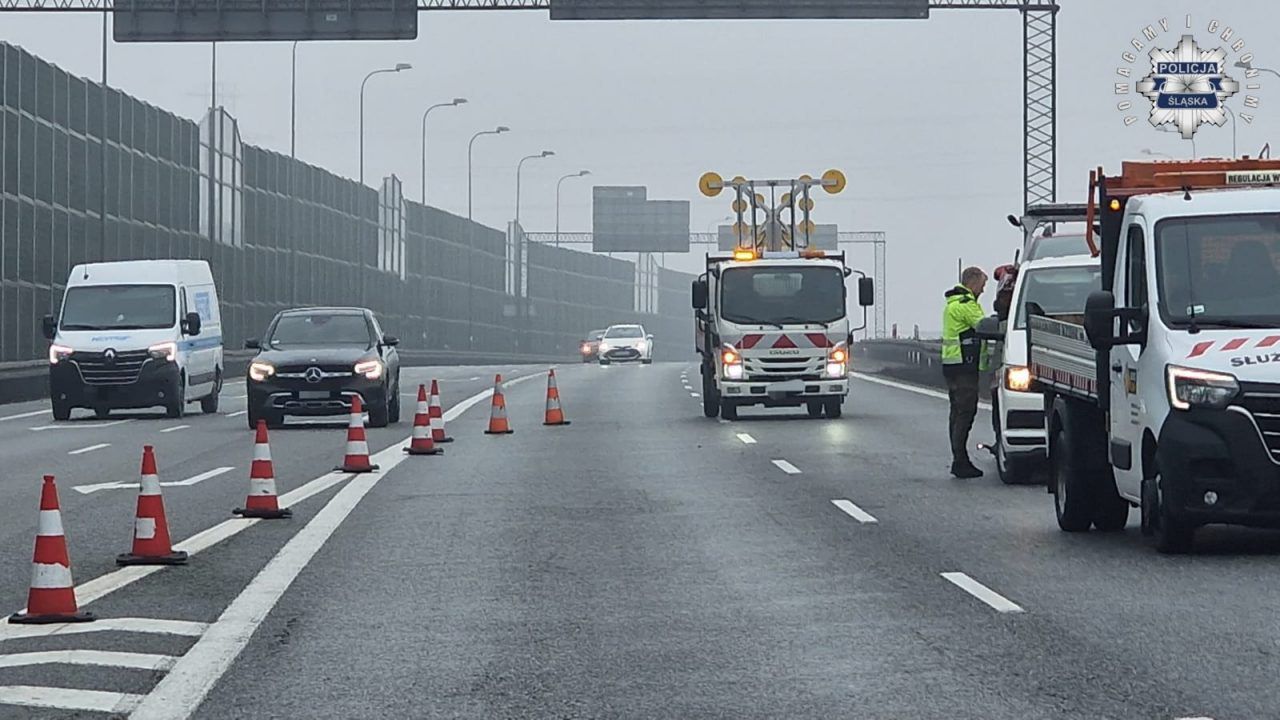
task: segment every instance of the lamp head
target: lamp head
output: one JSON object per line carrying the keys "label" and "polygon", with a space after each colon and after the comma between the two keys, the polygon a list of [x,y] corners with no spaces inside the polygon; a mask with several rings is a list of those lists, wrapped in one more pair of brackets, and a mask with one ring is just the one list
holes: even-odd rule
{"label": "lamp head", "polygon": [[412,65],[408,63],[397,63],[394,69],[397,72],[399,72],[407,70],[412,69]]}
{"label": "lamp head", "polygon": [[466,98],[454,98],[451,104],[455,106],[466,104],[469,102]]}

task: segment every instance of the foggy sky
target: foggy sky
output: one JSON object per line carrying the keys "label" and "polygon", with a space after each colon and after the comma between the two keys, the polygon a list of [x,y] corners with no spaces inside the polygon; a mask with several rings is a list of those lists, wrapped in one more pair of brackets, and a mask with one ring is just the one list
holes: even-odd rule
{"label": "foggy sky", "polygon": [[[818,195],[815,220],[845,229],[888,232],[888,320],[909,333],[912,324],[937,329],[944,290],[954,280],[957,257],[985,267],[1010,261],[1022,238],[1003,218],[1020,210],[1023,196],[1021,16],[1012,10],[937,10],[930,21],[629,22],[551,22],[544,11],[424,13],[416,42],[304,43],[298,51],[298,157],[350,178],[358,175],[358,97],[360,81],[369,70],[409,61],[415,70],[371,79],[367,97],[366,183],[395,172],[404,182],[406,197],[419,199],[420,117],[425,106],[465,95],[471,104],[432,113],[429,146],[430,204],[466,216],[466,142],[475,131],[508,124],[514,132],[476,141],[475,219],[498,228],[514,216],[516,161],[549,148],[557,157],[525,163],[522,220],[529,232],[554,229],[555,179],[585,167],[594,176],[564,183],[563,230],[590,230],[592,184],[647,184],[650,198],[692,200],[691,230],[704,233],[729,212],[729,198],[706,199],[697,193],[696,180],[705,170],[750,177],[791,177],[840,167],[851,179],[844,195]],[[1256,67],[1280,67],[1280,34],[1267,1],[1058,0],[1058,200],[1083,201],[1089,168],[1140,157],[1143,149],[1189,158],[1191,145],[1144,123],[1125,128],[1112,87],[1121,54],[1143,27],[1167,16],[1179,28],[1187,12],[1203,45],[1209,20],[1218,19],[1257,52]],[[245,142],[289,153],[289,43],[231,43],[218,46],[218,101],[239,118]],[[194,120],[210,104],[209,44],[111,44],[108,81],[135,96]],[[72,72],[97,79],[100,74],[100,16],[0,14],[0,36]],[[1256,122],[1238,126],[1240,153],[1256,154],[1280,119],[1270,106],[1280,79],[1264,73]],[[1195,139],[1200,156],[1230,154],[1231,128],[1203,127]],[[702,257],[666,255],[667,266],[695,272]],[[854,252],[855,263],[870,272],[870,249]],[[1243,92],[1227,103],[1239,113]]]}

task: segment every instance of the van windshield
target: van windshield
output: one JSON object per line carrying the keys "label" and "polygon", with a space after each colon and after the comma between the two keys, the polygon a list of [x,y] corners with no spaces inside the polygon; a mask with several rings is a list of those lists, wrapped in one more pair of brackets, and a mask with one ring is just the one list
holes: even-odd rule
{"label": "van windshield", "polygon": [[1025,328],[1028,302],[1035,304],[1038,310],[1048,315],[1083,314],[1088,294],[1101,288],[1101,272],[1099,267],[1064,267],[1031,270],[1024,279],[1022,294],[1019,300],[1014,327],[1018,329]]}
{"label": "van windshield", "polygon": [[1188,326],[1194,321],[1198,326],[1253,327],[1280,328],[1280,274],[1277,270],[1277,261],[1280,257],[1280,214],[1251,214],[1179,218],[1162,220],[1156,224],[1156,252],[1160,308],[1165,321],[1174,326]]}
{"label": "van windshield", "polygon": [[173,328],[176,323],[175,315],[176,293],[173,285],[105,285],[72,287],[67,290],[63,304],[60,329],[72,331],[128,330]]}

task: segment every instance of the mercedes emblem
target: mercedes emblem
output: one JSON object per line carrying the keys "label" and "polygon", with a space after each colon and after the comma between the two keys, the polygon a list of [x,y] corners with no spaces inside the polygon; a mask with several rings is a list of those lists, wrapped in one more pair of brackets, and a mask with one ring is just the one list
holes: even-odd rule
{"label": "mercedes emblem", "polygon": [[307,382],[313,384],[318,383],[322,380],[323,374],[321,370],[317,367],[310,367],[304,372],[304,377]]}

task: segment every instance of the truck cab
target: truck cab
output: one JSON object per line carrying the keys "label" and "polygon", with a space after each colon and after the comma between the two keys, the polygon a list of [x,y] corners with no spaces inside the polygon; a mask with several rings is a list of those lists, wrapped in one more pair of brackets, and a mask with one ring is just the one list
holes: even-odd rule
{"label": "truck cab", "polygon": [[[851,336],[845,280],[854,272],[846,267],[843,253],[739,250],[731,256],[708,256],[707,271],[694,282],[695,344],[701,358],[702,396],[705,416],[735,420],[740,406],[805,407],[811,417],[839,418],[848,389],[848,365]],[[859,283],[859,304],[865,307],[874,302],[873,281],[863,277]]]}

